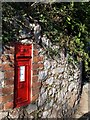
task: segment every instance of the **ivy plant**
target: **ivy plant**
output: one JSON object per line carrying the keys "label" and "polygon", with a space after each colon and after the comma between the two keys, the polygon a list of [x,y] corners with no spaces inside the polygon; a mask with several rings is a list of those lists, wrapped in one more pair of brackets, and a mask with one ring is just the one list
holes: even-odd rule
{"label": "ivy plant", "polygon": [[[24,28],[28,31],[32,30],[28,27],[28,23],[33,23],[35,19],[38,20],[39,23],[42,29],[42,34],[46,34],[46,35],[53,44],[58,44],[61,48],[65,48],[70,56],[73,56],[74,60],[79,61],[84,61],[85,67],[85,71],[89,72],[90,70],[89,66],[90,64],[90,2],[86,3],[84,2],[76,3],[78,2],[62,3],[54,3],[56,2],[49,3],[51,2],[45,3],[26,2],[22,3],[20,2],[12,3],[6,2],[8,3],[2,3],[2,34],[3,42],[4,44],[9,42],[13,40],[18,40],[18,35],[20,31]],[[58,54],[57,50],[54,52],[53,53]]]}

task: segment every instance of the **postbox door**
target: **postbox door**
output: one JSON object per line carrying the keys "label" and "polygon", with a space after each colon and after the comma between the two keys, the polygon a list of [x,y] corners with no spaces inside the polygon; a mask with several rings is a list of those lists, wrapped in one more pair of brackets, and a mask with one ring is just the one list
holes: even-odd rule
{"label": "postbox door", "polygon": [[16,64],[16,77],[17,75],[16,82],[16,98],[15,99],[16,107],[19,107],[30,103],[30,82],[31,75],[30,71],[31,73],[30,67],[31,69],[30,65],[31,67],[30,62],[31,61],[18,61]]}

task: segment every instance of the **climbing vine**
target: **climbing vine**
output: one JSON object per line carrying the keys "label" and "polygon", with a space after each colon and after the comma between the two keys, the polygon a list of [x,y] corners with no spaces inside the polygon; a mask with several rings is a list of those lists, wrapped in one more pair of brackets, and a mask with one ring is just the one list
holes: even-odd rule
{"label": "climbing vine", "polygon": [[[61,48],[65,48],[65,49],[69,55],[73,57],[75,61],[84,61],[85,65],[85,71],[89,71],[90,57],[90,13],[90,2],[87,3],[83,2],[78,3],[74,2],[68,3],[39,3],[29,2],[21,3],[17,2],[19,3],[2,3],[2,33],[3,43],[7,43],[13,40],[15,40],[15,41],[19,39],[18,37],[20,33],[24,28],[26,32],[27,32],[30,38],[34,39],[33,36],[33,30],[31,26],[30,27],[30,23],[34,24],[34,20],[38,20],[39,23],[42,29],[42,31],[41,35],[45,34],[52,44],[58,44]],[[58,54],[57,50],[53,53]]]}

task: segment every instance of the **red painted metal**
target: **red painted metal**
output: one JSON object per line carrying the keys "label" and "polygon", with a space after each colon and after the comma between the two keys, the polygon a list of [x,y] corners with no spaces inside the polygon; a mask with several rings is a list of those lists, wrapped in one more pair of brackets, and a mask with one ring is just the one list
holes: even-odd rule
{"label": "red painted metal", "polygon": [[16,44],[15,51],[16,51],[15,60],[15,107],[20,107],[26,105],[30,103],[30,98],[31,90],[30,92],[31,80],[31,57],[32,57],[31,55],[32,51],[31,53],[32,49],[32,45],[26,45],[20,44]]}
{"label": "red painted metal", "polygon": [[32,45],[28,45],[20,44],[16,44],[16,58],[21,57],[25,57],[23,56],[27,57],[30,57],[31,55],[31,53]]}

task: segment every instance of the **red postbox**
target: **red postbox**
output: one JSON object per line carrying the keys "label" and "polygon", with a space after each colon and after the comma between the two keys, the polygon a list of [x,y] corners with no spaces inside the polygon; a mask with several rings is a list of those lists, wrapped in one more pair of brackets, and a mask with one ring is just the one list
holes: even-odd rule
{"label": "red postbox", "polygon": [[15,51],[16,51],[15,60],[15,107],[18,107],[26,105],[30,103],[30,98],[31,90],[30,92],[31,80],[31,67],[32,51],[32,45],[30,44],[31,45],[16,44]]}

